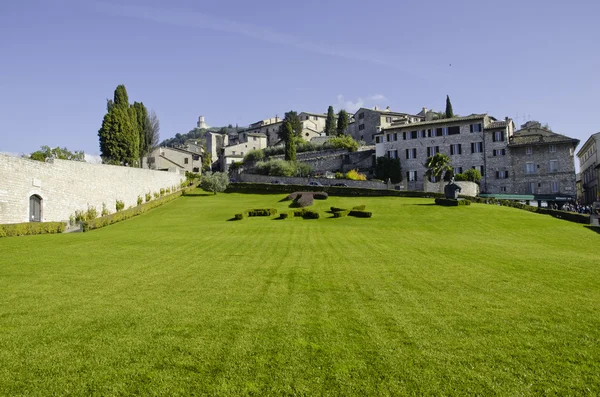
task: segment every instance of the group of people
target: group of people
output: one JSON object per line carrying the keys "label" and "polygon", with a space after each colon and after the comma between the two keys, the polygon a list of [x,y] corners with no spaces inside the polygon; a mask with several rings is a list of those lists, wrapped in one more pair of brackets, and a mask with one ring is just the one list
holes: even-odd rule
{"label": "group of people", "polygon": [[[575,212],[582,214],[587,214],[598,213],[600,212],[600,208],[598,207],[594,208],[594,206],[590,205],[583,205],[579,203],[567,203],[563,205],[561,209],[564,211]],[[558,209],[558,207],[555,203],[553,206],[554,209]]]}

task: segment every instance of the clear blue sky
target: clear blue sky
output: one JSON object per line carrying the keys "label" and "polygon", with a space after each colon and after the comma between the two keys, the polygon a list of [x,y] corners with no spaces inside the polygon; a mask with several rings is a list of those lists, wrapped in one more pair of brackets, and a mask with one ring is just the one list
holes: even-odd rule
{"label": "clear blue sky", "polygon": [[386,0],[375,2],[309,0],[298,2],[277,1],[115,0],[23,0],[0,1],[0,151],[29,153],[43,145],[62,146],[92,154],[99,153],[97,133],[109,98],[118,84],[125,84],[131,101],[141,101],[157,112],[161,123],[161,140],[193,129],[199,115],[204,115],[209,125],[247,124],[291,110],[325,112],[329,105],[354,111],[358,105],[390,107],[395,111],[418,112],[423,106],[442,111],[449,93],[456,114],[487,112],[498,118],[536,119],[548,123],[556,131],[585,141],[590,134],[600,131],[600,1],[408,1]]}

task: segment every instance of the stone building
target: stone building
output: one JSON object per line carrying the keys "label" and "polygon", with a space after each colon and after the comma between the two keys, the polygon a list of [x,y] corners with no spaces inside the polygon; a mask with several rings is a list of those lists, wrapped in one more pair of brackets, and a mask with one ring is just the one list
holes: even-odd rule
{"label": "stone building", "polygon": [[265,134],[243,131],[245,132],[240,133],[240,143],[223,147],[219,158],[220,160],[220,169],[225,172],[229,170],[229,166],[233,163],[242,161],[245,155],[252,150],[263,149],[267,147],[267,138]]}
{"label": "stone building", "polygon": [[599,132],[590,136],[590,137],[583,145],[577,154],[579,161],[581,177],[581,202],[585,205],[589,205],[596,201],[600,201],[600,174],[599,170],[600,166],[600,155],[598,152],[598,147],[600,147],[600,132]]}
{"label": "stone building", "polygon": [[376,137],[376,156],[400,157],[408,190],[424,190],[425,164],[426,158],[442,152],[451,158],[454,174],[464,173],[469,167],[479,170],[482,176],[480,183],[482,195],[503,198],[537,201],[561,202],[575,200],[575,173],[573,159],[573,151],[579,141],[544,129],[536,122],[530,122],[522,126],[521,130],[515,132],[512,119],[498,120],[485,114],[474,114],[469,116],[395,125],[382,131]]}
{"label": "stone building", "polygon": [[154,170],[172,170],[174,168],[196,173],[200,173],[202,169],[202,154],[197,152],[181,148],[169,147],[160,147],[153,150],[148,156],[143,159],[143,167]]}
{"label": "stone building", "polygon": [[539,122],[531,121],[521,126],[520,130],[515,132],[511,138],[508,145],[511,166],[512,192],[516,194],[527,195],[534,195],[534,200],[560,204],[565,201],[574,201],[576,197],[576,176],[574,164],[574,152],[579,140],[555,133],[542,127]]}
{"label": "stone building", "polygon": [[363,141],[367,145],[375,145],[375,135],[382,129],[389,128],[394,124],[398,125],[424,121],[426,117],[418,115],[411,115],[406,113],[392,112],[388,106],[386,109],[381,110],[375,107],[373,109],[361,108],[353,115],[353,122],[349,123],[348,127],[347,134],[352,136],[356,141]]}

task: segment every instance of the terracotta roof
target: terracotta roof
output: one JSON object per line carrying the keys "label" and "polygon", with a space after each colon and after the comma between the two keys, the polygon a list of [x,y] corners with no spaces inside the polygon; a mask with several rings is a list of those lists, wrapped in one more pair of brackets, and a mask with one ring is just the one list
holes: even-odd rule
{"label": "terracotta roof", "polygon": [[494,121],[486,126],[485,129],[490,130],[488,129],[502,128],[506,127],[507,123],[506,121]]}
{"label": "terracotta roof", "polygon": [[572,143],[576,146],[580,141],[577,139],[571,138],[564,135],[558,134],[543,128],[537,127],[524,129],[515,132],[513,136],[510,139],[509,146],[519,146],[540,145],[556,143]]}
{"label": "terracotta roof", "polygon": [[394,125],[384,130],[391,130],[398,129],[411,128],[423,126],[428,125],[443,124],[455,122],[467,121],[472,120],[479,120],[484,118],[487,114],[472,114],[472,115],[461,117],[456,117],[448,119],[441,119],[429,121],[420,122],[405,124],[398,125]]}

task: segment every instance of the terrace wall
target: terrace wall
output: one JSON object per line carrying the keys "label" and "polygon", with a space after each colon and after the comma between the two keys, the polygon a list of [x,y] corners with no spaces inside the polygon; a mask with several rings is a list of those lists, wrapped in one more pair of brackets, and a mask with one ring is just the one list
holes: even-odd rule
{"label": "terrace wall", "polygon": [[53,160],[49,162],[42,162],[0,154],[0,224],[27,222],[30,220],[29,199],[33,194],[42,197],[42,222],[65,221],[77,210],[87,210],[88,206],[95,207],[100,215],[103,202],[111,213],[115,211],[116,200],[124,201],[125,208],[137,205],[137,197],[150,193],[159,192],[161,188],[179,188],[186,175],[181,171],[169,172],[72,161],[60,160]]}

